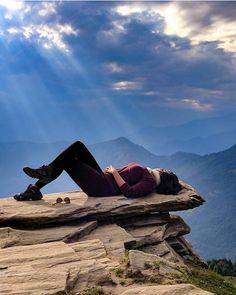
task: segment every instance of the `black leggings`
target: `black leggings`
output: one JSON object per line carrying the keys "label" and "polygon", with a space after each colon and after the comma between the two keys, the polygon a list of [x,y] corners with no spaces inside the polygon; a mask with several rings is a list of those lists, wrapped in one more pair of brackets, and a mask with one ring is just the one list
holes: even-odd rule
{"label": "black leggings", "polygon": [[[80,141],[76,141],[56,157],[49,165],[52,169],[52,181],[55,179],[65,170],[73,180],[86,194],[91,195],[95,195],[99,196],[106,195],[106,190],[108,186],[104,173],[93,156],[84,144]],[[36,182],[37,187],[41,188],[45,185],[40,180]]]}

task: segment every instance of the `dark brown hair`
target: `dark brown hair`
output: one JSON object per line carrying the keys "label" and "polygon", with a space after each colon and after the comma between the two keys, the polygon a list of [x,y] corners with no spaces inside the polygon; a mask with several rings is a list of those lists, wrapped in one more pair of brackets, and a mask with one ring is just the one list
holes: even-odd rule
{"label": "dark brown hair", "polygon": [[160,169],[160,175],[161,183],[156,188],[156,192],[160,194],[177,194],[182,188],[181,184],[180,184],[177,176],[176,175],[176,174],[169,170],[164,169]]}

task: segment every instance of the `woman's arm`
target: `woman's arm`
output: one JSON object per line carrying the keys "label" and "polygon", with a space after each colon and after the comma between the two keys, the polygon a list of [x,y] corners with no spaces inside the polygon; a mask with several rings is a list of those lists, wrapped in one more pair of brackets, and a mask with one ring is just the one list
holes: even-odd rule
{"label": "woman's arm", "polygon": [[111,165],[110,166],[106,168],[106,172],[108,172],[112,174],[118,186],[120,187],[125,183],[124,179],[123,179],[115,168]]}

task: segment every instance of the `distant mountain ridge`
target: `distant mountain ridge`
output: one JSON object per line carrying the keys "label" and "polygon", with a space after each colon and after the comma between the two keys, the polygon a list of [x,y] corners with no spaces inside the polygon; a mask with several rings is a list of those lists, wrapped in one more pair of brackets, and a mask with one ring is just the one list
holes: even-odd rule
{"label": "distant mountain ridge", "polygon": [[161,154],[172,154],[177,151],[188,152],[196,153],[201,155],[210,154],[208,153],[218,152],[227,149],[235,143],[236,135],[236,129],[226,132],[222,132],[203,137],[198,136],[187,140],[176,140],[170,141],[162,145],[162,144],[155,146],[150,147],[150,150],[155,151]]}
{"label": "distant mountain ridge", "polygon": [[[74,130],[69,130],[65,133],[59,132],[50,135],[50,141],[53,142],[60,140],[60,141],[69,143],[73,141],[77,138],[89,145],[93,145],[102,141],[110,141],[111,137],[115,139],[120,136],[128,138],[133,142],[137,143],[156,155],[170,155],[176,152],[181,152],[194,153],[202,155],[227,149],[234,144],[234,140],[236,133],[236,111],[229,114],[205,118],[189,121],[183,124],[161,126],[155,126],[156,118],[151,118],[147,121],[139,120],[131,121],[132,131],[128,128],[125,130],[116,127],[115,125],[111,133],[107,132],[99,133],[93,128],[88,128],[88,130],[77,130],[78,134],[74,134]],[[32,141],[38,141],[42,140],[33,133],[27,133],[23,132],[18,135],[19,136],[17,142],[24,136]],[[16,135],[13,132],[6,137],[1,137],[1,141],[8,140],[15,142]],[[4,127],[1,125],[0,129]]]}
{"label": "distant mountain ridge", "polygon": [[226,149],[235,143],[234,140],[236,133],[236,113],[232,113],[227,115],[203,119],[194,120],[183,124],[163,127],[157,127],[153,125],[149,125],[138,129],[136,133],[128,133],[127,137],[134,142],[137,141],[147,149],[156,154],[172,154],[175,152],[181,151],[195,153],[202,155]]}
{"label": "distant mountain ridge", "polygon": [[130,162],[138,162],[144,165],[153,165],[156,161],[157,156],[147,150],[142,146],[138,144],[133,143],[128,139],[124,137],[119,137],[117,139],[89,145],[89,149],[96,157],[98,159],[101,166],[104,167],[111,164],[116,167],[122,166]]}

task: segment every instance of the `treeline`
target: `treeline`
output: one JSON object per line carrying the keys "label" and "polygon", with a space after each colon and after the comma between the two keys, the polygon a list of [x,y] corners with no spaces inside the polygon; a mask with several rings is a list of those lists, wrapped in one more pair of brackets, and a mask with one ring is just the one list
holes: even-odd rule
{"label": "treeline", "polygon": [[208,267],[209,269],[214,271],[224,276],[236,276],[236,262],[232,263],[233,262],[229,259],[223,258],[225,259],[217,259],[207,260]]}

